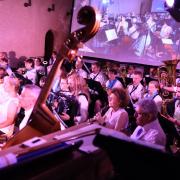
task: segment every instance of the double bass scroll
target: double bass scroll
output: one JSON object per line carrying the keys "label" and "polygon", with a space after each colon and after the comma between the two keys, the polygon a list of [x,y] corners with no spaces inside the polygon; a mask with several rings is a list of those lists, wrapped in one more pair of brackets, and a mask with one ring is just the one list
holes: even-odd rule
{"label": "double bass scroll", "polygon": [[49,74],[48,75],[46,82],[42,89],[35,106],[31,115],[31,117],[32,121],[23,129],[11,138],[6,144],[4,148],[6,148],[13,145],[18,144],[28,139],[32,138],[36,136],[40,136],[48,134],[56,131],[60,129],[60,124],[58,120],[48,107],[46,104],[46,101],[50,92],[52,88],[53,81],[55,76],[63,63],[65,59],[69,59],[71,61],[73,60],[77,53],[79,47],[81,47],[83,43],[84,43],[90,39],[96,34],[99,29],[100,25],[100,14],[97,13],[93,7],[88,6],[84,6],[84,7],[80,9],[77,19],[80,24],[85,26],[71,33],[67,39],[63,44],[61,48],[60,53],[61,57],[55,61]]}

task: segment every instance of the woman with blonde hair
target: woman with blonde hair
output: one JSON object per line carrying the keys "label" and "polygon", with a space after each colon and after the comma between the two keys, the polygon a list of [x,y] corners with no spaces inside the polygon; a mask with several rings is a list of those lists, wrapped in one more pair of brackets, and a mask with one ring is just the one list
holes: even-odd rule
{"label": "woman with blonde hair", "polygon": [[19,97],[18,93],[20,85],[20,83],[18,79],[13,77],[5,76],[3,85],[5,93],[4,92],[4,97],[2,97],[4,100],[0,102],[0,133],[2,134],[6,134],[8,138],[9,137],[13,134],[14,128],[15,119],[17,114],[19,110]]}
{"label": "woman with blonde hair", "polygon": [[88,110],[90,98],[89,91],[89,89],[86,82],[84,78],[80,77],[77,73],[72,73],[68,78],[68,83],[70,92],[74,95],[79,103],[79,115],[75,117],[75,122],[80,123],[85,122],[88,118]]}

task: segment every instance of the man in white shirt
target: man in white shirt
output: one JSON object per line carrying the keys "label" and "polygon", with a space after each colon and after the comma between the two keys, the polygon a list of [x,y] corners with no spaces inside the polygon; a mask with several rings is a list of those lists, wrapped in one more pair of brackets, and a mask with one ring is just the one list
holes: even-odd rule
{"label": "man in white shirt", "polygon": [[123,86],[121,82],[117,79],[116,80],[117,72],[115,69],[111,68],[108,70],[108,78],[109,78],[107,82],[106,83],[106,88],[109,92],[110,89],[110,91],[114,88],[123,88]]}
{"label": "man in white shirt", "polygon": [[[95,80],[93,81],[97,81],[101,83],[102,87],[106,87],[106,79],[104,74],[102,73],[100,65],[98,62],[94,62],[96,63],[91,64],[91,68],[92,72],[90,75],[90,79]],[[95,101],[95,105],[90,109],[94,109],[94,115],[101,110],[102,107],[105,101],[106,97],[101,97],[105,94],[104,93],[103,94],[101,90],[101,94],[98,92],[92,89],[93,90],[90,90],[92,97],[91,95],[91,99],[94,104]]]}
{"label": "man in white shirt", "polygon": [[19,125],[19,130],[23,129],[27,124],[29,120],[31,114],[33,110],[35,104],[37,100],[41,90],[41,88],[35,85],[29,84],[28,84],[24,86],[19,98],[19,101],[20,107],[24,109],[25,111],[25,117],[24,117]]}
{"label": "man in white shirt", "polygon": [[105,75],[102,73],[100,65],[98,62],[94,62],[96,63],[92,63],[91,66],[92,73],[90,74],[90,78],[101,83],[102,86],[105,87],[106,79]]}
{"label": "man in white shirt", "polygon": [[136,107],[136,114],[135,112],[137,127],[134,131],[131,136],[132,139],[136,140],[140,140],[154,144],[156,144],[161,145],[165,147],[166,143],[166,136],[164,132],[159,123],[158,118],[157,120],[158,111],[157,107],[154,101],[155,100],[153,100],[149,98],[145,98],[138,102],[137,106]]}
{"label": "man in white shirt", "polygon": [[78,55],[75,66],[76,67],[76,71],[78,74],[80,76],[84,78],[87,78],[87,72],[86,71],[82,69],[83,65],[83,61]]}
{"label": "man in white shirt", "polygon": [[164,23],[160,31],[160,37],[163,39],[169,39],[171,35],[173,32],[173,31],[172,27],[168,25],[168,21],[166,22],[165,20]]}
{"label": "man in white shirt", "polygon": [[37,77],[37,73],[35,68],[34,67],[34,60],[32,59],[27,59],[25,62],[26,73],[23,75],[24,77],[32,81],[33,84],[36,84]]}
{"label": "man in white shirt", "polygon": [[159,87],[160,89],[159,82],[157,81],[150,81],[148,85],[148,94],[147,92],[144,96],[146,99],[147,97],[153,99],[155,102],[157,106],[159,112],[161,113],[162,104],[162,100],[163,101],[161,96],[159,94]]}
{"label": "man in white shirt", "polygon": [[142,84],[141,85],[142,76],[142,72],[140,71],[135,71],[133,77],[133,84],[128,86],[128,90],[131,101],[134,105],[141,99],[142,99],[142,98],[144,94],[144,88]]}

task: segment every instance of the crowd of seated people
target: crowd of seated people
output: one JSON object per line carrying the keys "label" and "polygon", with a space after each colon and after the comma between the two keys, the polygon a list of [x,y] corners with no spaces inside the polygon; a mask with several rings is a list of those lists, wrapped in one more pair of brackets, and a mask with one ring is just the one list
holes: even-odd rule
{"label": "crowd of seated people", "polygon": [[[166,139],[166,135],[172,132],[167,131],[160,121],[159,119],[162,112],[163,100],[161,92],[161,87],[156,75],[148,74],[152,79],[147,82],[142,80],[146,79],[141,68],[133,66],[125,65],[121,69],[121,65],[113,64],[106,68],[101,67],[100,62],[91,63],[91,73],[89,73],[83,65],[83,59],[78,57],[75,65],[71,65],[63,64],[57,73],[51,91],[47,100],[47,104],[50,110],[55,110],[61,119],[63,120],[67,127],[69,127],[86,122],[91,118],[101,125],[127,134],[130,138],[145,141],[149,143],[157,144],[165,146],[170,143]],[[21,73],[22,79],[17,78],[15,73],[13,70],[10,74],[6,71],[10,68],[7,61],[6,69],[4,63],[4,56],[0,61],[0,79],[1,77],[0,92],[2,98],[0,101],[0,112],[0,134],[7,134],[7,138],[13,137],[16,132],[26,127],[30,120],[29,118],[39,94],[46,80],[47,76],[38,77],[37,71],[43,71],[44,68],[40,68],[36,69],[37,66],[42,66],[39,59],[29,59],[25,60],[25,67],[17,69],[17,72]],[[180,113],[179,104],[180,98],[179,91],[179,84],[177,84],[177,90],[173,100],[174,105],[174,109],[169,110],[169,105],[167,105],[167,110],[168,116],[167,120],[175,129],[177,134],[171,137],[174,138],[179,138],[179,132]],[[19,118],[23,108],[25,111],[25,117]],[[121,80],[125,78],[130,78],[132,81],[123,81]],[[24,84],[20,83],[25,79],[30,79]],[[124,69],[126,73],[129,77],[124,77]],[[11,109],[12,113],[8,114],[8,109]],[[132,122],[134,124],[133,128],[130,128]],[[21,70],[27,71],[24,74]],[[84,73],[79,73],[79,69]],[[121,71],[123,68],[123,78]]]}

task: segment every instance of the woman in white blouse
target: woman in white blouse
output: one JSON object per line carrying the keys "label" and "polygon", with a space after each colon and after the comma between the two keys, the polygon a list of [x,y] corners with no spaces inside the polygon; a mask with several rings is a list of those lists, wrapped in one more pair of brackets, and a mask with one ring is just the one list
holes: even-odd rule
{"label": "woman in white blouse", "polygon": [[126,90],[125,90],[122,88],[113,88],[111,92],[108,97],[109,104],[109,108],[107,112],[106,112],[104,116],[101,116],[101,113],[97,113],[95,117],[94,117],[98,122],[106,127],[119,131],[121,131],[127,128],[129,120],[128,115],[128,114],[125,109],[125,108],[127,105],[129,100],[128,97]]}
{"label": "woman in white blouse", "polygon": [[6,93],[5,93],[2,98],[5,100],[0,103],[0,133],[2,133],[7,135],[7,137],[11,137],[13,133],[14,129],[14,125],[16,116],[19,110],[19,94],[18,96],[19,86],[20,84],[18,79],[7,76],[5,78],[4,76],[4,81],[3,86]]}

